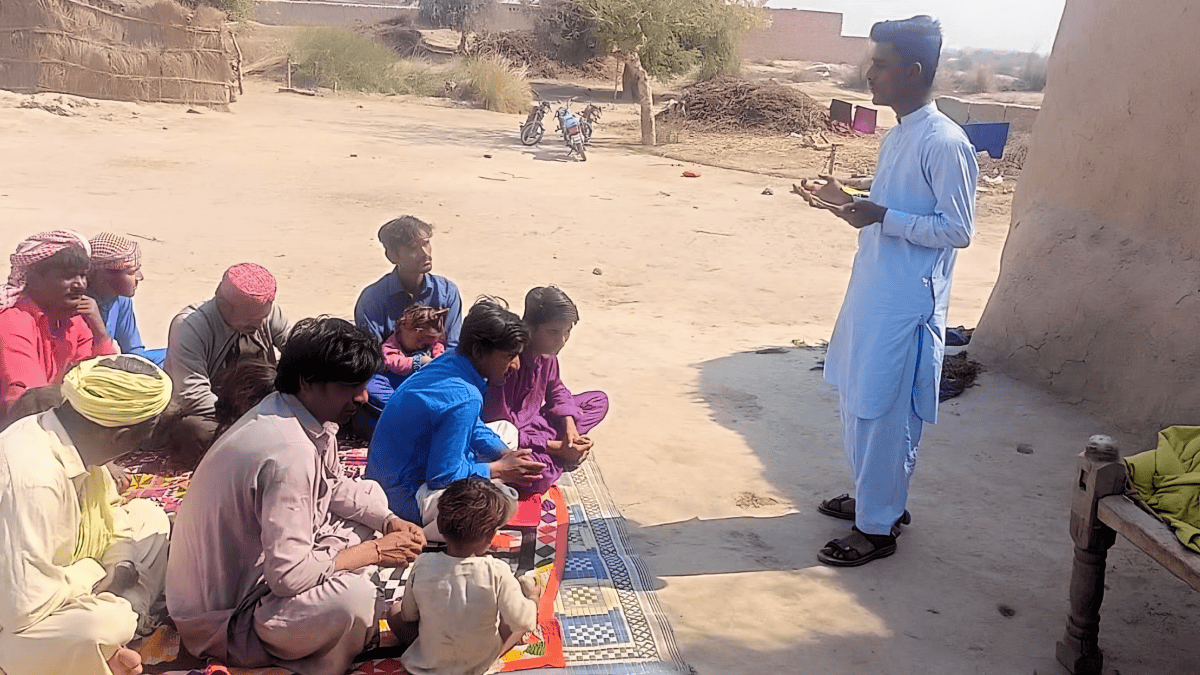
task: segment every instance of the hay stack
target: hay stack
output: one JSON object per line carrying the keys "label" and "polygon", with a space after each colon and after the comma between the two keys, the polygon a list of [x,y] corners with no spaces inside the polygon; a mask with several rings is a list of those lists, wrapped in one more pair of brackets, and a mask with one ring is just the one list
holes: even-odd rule
{"label": "hay stack", "polygon": [[730,76],[720,76],[690,85],[682,91],[681,98],[657,116],[658,121],[680,122],[689,127],[706,131],[731,131],[805,134],[830,129],[828,114],[814,99],[791,87],[773,82],[753,82]]}
{"label": "hay stack", "polygon": [[0,88],[22,93],[55,92],[95,98],[211,105],[224,105],[234,100],[235,74],[232,41],[224,29],[224,13],[204,5],[193,10],[169,0],[126,0],[121,5],[103,0],[22,0],[18,2],[0,2]]}

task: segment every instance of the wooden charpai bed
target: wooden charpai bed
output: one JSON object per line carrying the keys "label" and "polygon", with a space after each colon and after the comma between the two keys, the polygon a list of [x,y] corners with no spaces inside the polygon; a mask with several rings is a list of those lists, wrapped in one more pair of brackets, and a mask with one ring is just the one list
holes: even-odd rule
{"label": "wooden charpai bed", "polygon": [[1126,495],[1127,470],[1112,439],[1106,436],[1093,436],[1079,458],[1077,479],[1074,485],[1070,527],[1075,549],[1070,586],[1070,609],[1065,632],[1056,649],[1058,661],[1075,675],[1100,675],[1103,658],[1098,642],[1100,609],[1104,594],[1104,579],[1107,554],[1119,534],[1194,589],[1200,592],[1200,554],[1184,547],[1169,526],[1146,511]]}

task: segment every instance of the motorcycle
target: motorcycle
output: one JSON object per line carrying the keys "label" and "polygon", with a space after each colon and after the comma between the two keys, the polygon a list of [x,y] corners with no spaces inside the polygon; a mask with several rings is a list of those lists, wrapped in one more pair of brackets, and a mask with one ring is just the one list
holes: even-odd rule
{"label": "motorcycle", "polygon": [[545,130],[543,122],[544,116],[550,111],[551,107],[549,102],[543,101],[537,106],[533,108],[520,128],[520,136],[522,144],[528,146],[536,145],[542,139]]}
{"label": "motorcycle", "polygon": [[587,161],[584,136],[584,129],[579,117],[569,110],[569,101],[556,111],[556,118],[558,122],[558,131],[562,133],[563,139],[570,150],[568,155],[577,153],[581,161]]}
{"label": "motorcycle", "polygon": [[580,114],[581,124],[583,131],[585,145],[590,145],[590,140],[593,134],[595,126],[601,116],[601,108],[593,104],[589,104]]}
{"label": "motorcycle", "polygon": [[[601,108],[590,103],[579,116],[573,113],[568,106],[576,99],[571,99],[556,111],[555,117],[558,123],[557,131],[562,133],[564,142],[573,154],[579,154],[581,160],[586,161],[586,147],[589,143],[594,131],[594,127],[601,114]],[[543,101],[533,108],[520,128],[520,136],[522,144],[528,146],[536,145],[544,138],[545,129],[543,119],[552,107],[549,102]]]}

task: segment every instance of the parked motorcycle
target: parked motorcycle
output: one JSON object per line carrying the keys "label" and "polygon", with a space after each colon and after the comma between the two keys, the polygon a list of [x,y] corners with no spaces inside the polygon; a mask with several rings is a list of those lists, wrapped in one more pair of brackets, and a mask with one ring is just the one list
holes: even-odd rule
{"label": "parked motorcycle", "polygon": [[585,145],[590,145],[590,141],[596,125],[601,116],[601,108],[593,104],[589,104],[580,114],[581,124],[583,131]]}
{"label": "parked motorcycle", "polygon": [[[601,108],[591,103],[578,116],[570,110],[570,103],[576,99],[571,99],[556,111],[555,117],[558,124],[557,131],[562,134],[564,142],[570,150],[571,154],[578,154],[582,162],[586,160],[586,148],[594,132],[595,125],[601,115]],[[533,108],[520,128],[520,136],[522,144],[529,146],[535,145],[541,141],[545,134],[544,117],[552,108],[549,102],[543,101]]]}
{"label": "parked motorcycle", "polygon": [[570,100],[556,111],[556,118],[558,122],[558,131],[562,133],[564,142],[570,150],[568,154],[577,154],[581,161],[587,161],[585,146],[584,131],[580,118],[569,110]]}
{"label": "parked motorcycle", "polygon": [[536,145],[543,137],[545,130],[543,120],[545,115],[550,111],[551,107],[549,102],[543,101],[531,110],[526,120],[522,125],[520,129],[520,136],[522,144],[528,146]]}

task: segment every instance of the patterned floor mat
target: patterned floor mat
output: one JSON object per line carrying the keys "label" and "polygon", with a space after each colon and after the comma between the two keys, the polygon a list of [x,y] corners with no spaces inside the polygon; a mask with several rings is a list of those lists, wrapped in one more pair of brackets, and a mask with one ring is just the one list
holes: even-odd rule
{"label": "patterned floor mat", "polygon": [[625,522],[611,497],[595,462],[589,460],[578,470],[562,477],[558,483],[569,514],[568,551],[555,609],[563,630],[565,672],[569,675],[675,675],[692,672],[680,656],[671,627],[652,587],[652,579],[640,558],[630,549]]}

